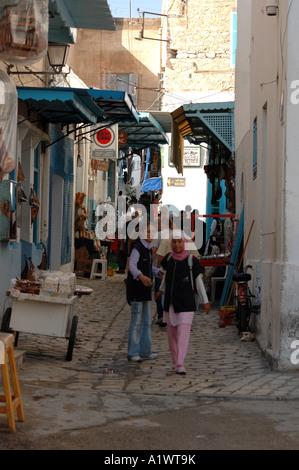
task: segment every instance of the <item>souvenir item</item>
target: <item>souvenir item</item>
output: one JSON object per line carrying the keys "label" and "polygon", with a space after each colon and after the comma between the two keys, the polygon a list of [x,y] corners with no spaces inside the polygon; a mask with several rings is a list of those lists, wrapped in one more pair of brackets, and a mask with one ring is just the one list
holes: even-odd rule
{"label": "souvenir item", "polygon": [[6,180],[1,182],[0,183],[0,240],[1,242],[5,241],[9,241],[10,233],[10,218],[11,214],[10,195],[10,181]]}
{"label": "souvenir item", "polygon": [[4,176],[12,171],[15,167],[16,145],[17,139],[16,135],[17,131],[17,112],[18,102],[17,91],[14,83],[4,71],[0,69],[0,180],[1,182]]}
{"label": "souvenir item", "polygon": [[30,192],[29,203],[30,207],[31,205],[31,224],[33,224],[38,214],[39,210],[40,203],[39,203],[34,187],[32,187]]}
{"label": "souvenir item", "polygon": [[49,16],[48,11],[48,0],[0,0],[0,59],[16,65],[28,65],[39,60],[46,54],[48,45]]}

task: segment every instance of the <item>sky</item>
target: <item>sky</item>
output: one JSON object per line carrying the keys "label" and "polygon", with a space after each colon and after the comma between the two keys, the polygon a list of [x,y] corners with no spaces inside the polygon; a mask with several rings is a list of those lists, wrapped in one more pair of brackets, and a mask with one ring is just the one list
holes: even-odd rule
{"label": "sky", "polygon": [[[143,10],[144,11],[156,13],[161,13],[162,0],[108,0],[108,4],[110,8],[113,17],[131,17],[130,13],[132,10],[132,17],[137,18],[142,15]],[[140,15],[138,12],[138,7],[141,13]],[[147,18],[151,15],[146,15]]]}

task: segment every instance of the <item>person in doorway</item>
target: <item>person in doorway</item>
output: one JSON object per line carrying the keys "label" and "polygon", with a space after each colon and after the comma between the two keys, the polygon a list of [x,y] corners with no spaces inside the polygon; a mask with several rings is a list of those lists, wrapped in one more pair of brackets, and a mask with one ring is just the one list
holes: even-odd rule
{"label": "person in doorway", "polygon": [[128,350],[128,361],[139,362],[143,360],[153,360],[157,358],[157,354],[152,353],[151,348],[152,317],[151,308],[153,276],[159,276],[160,270],[152,265],[151,232],[151,226],[148,222],[147,227],[147,232],[143,238],[140,233],[140,237],[135,243],[130,256],[128,276],[126,285],[127,289],[127,300],[131,307],[131,320],[129,329]]}
{"label": "person in doorway", "polygon": [[[172,362],[176,373],[181,374],[186,374],[184,362],[188,349],[191,327],[196,307],[195,296],[190,276],[189,257],[189,251],[186,249],[187,239],[182,231],[174,231],[171,243],[171,253],[163,259],[161,265],[166,272],[165,277],[165,284],[155,296],[160,298],[164,289],[164,310],[163,319],[167,324],[167,328],[169,348],[172,358]],[[198,262],[194,256],[192,258],[192,273],[195,286],[204,310],[208,314],[210,310],[210,305],[200,274],[200,268]]]}

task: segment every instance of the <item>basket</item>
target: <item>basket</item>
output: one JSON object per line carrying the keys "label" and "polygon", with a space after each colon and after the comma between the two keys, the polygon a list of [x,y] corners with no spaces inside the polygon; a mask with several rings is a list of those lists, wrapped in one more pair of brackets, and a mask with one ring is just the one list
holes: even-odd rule
{"label": "basket", "polygon": [[227,326],[232,325],[235,313],[235,309],[233,306],[230,306],[226,307],[222,307],[219,313],[221,321],[222,322],[218,325],[221,326]]}

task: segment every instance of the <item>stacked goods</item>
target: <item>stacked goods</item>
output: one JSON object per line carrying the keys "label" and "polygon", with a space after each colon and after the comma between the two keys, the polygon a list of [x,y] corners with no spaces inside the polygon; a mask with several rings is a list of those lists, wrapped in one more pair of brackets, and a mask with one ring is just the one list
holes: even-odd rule
{"label": "stacked goods", "polygon": [[65,273],[58,271],[52,271],[54,272],[46,271],[39,271],[37,274],[39,278],[42,282],[41,294],[45,296],[57,296],[67,298],[73,297],[76,287],[76,277],[74,273]]}
{"label": "stacked goods", "polygon": [[13,287],[11,293],[17,291],[23,293],[32,294],[50,297],[71,298],[74,296],[76,288],[76,276],[72,273],[65,273],[57,271],[42,271],[36,270],[34,273],[34,280],[22,279],[21,280],[15,279],[11,281]]}
{"label": "stacked goods", "polygon": [[38,295],[40,294],[41,282],[37,281],[21,280],[16,280],[16,282],[14,288],[19,291],[23,293],[33,294]]}

